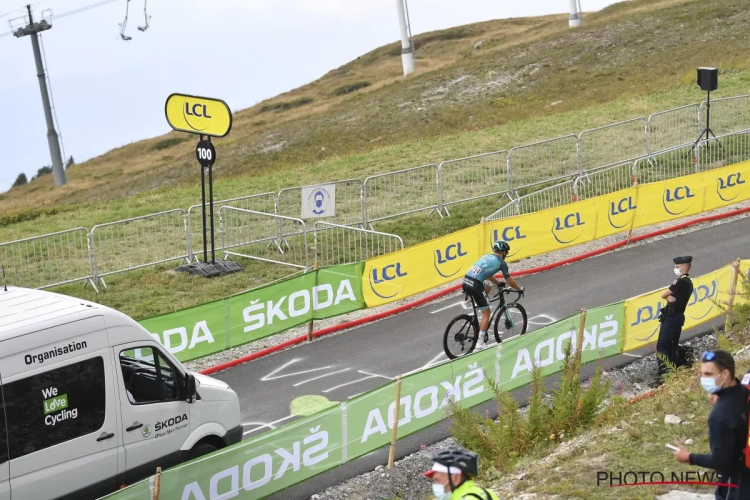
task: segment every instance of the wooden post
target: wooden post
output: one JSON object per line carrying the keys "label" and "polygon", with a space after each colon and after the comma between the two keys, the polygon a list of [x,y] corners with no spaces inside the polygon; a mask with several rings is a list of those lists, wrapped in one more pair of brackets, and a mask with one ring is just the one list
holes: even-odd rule
{"label": "wooden post", "polygon": [[[308,327],[307,340],[312,342],[313,338],[314,324],[314,320],[311,319],[308,324]],[[316,256],[315,262],[314,265],[314,271],[317,271],[319,268],[319,264]]]}
{"label": "wooden post", "polygon": [[395,448],[397,440],[397,433],[400,409],[401,376],[398,374],[396,381],[396,394],[394,411],[393,413],[394,417],[389,454],[388,465],[387,469],[392,469],[395,455]]}
{"label": "wooden post", "polygon": [[576,363],[580,363],[582,352],[582,348],[585,328],[585,324],[587,313],[587,311],[584,307],[581,311],[580,325],[576,345]]}
{"label": "wooden post", "polygon": [[725,335],[731,327],[731,315],[733,308],[734,300],[736,293],[737,286],[738,276],[740,272],[740,260],[736,259],[732,265],[733,270],[727,306],[728,305],[724,328]]}
{"label": "wooden post", "polygon": [[154,482],[154,495],[153,500],[159,500],[160,492],[160,485],[161,467],[157,467],[156,472],[156,474]]}

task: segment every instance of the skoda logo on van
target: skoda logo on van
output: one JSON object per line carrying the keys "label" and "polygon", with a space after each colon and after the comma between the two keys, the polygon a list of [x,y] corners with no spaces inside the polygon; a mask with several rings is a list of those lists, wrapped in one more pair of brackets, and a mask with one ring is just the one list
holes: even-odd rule
{"label": "skoda logo on van", "polygon": [[717,193],[721,200],[727,202],[732,201],[738,197],[742,192],[746,181],[742,178],[742,172],[736,172],[724,177],[717,177]]}
{"label": "skoda logo on van", "polygon": [[663,197],[663,206],[666,212],[672,215],[679,215],[684,213],[690,209],[694,201],[695,195],[691,190],[689,186],[679,186],[672,188],[666,188]]}
{"label": "skoda logo on van", "polygon": [[151,433],[151,429],[150,425],[146,424],[145,424],[142,430],[142,434],[144,438],[145,438],[149,437]]}

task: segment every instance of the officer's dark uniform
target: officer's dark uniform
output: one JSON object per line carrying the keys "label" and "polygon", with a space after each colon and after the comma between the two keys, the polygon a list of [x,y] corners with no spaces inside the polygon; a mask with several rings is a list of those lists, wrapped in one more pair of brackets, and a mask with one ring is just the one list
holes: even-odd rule
{"label": "officer's dark uniform", "polygon": [[[678,365],[678,353],[679,339],[685,320],[684,313],[693,291],[693,285],[688,272],[675,279],[669,288],[676,300],[672,302],[667,301],[667,305],[661,310],[659,335],[656,350],[663,355],[674,365]],[[657,357],[659,382],[663,382],[663,375],[668,371],[665,363]],[[687,256],[683,257],[674,257],[673,262],[677,264],[691,263],[692,257]]]}

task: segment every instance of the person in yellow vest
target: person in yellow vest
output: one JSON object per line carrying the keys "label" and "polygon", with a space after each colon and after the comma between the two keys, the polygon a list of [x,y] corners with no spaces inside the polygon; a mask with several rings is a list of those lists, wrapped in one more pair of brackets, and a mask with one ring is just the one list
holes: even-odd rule
{"label": "person in yellow vest", "polygon": [[493,491],[480,487],[471,479],[478,474],[478,465],[479,455],[457,446],[450,446],[434,453],[431,457],[434,462],[431,469],[421,474],[432,480],[433,493],[437,500],[499,500],[498,495]]}

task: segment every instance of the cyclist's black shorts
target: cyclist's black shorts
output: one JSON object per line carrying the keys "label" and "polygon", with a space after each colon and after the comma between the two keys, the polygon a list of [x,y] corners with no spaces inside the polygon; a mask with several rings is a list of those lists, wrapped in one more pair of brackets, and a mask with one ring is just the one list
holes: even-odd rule
{"label": "cyclist's black shorts", "polygon": [[473,278],[465,276],[462,283],[462,290],[473,297],[478,309],[483,310],[489,308],[489,297],[487,296],[485,287],[483,282]]}

